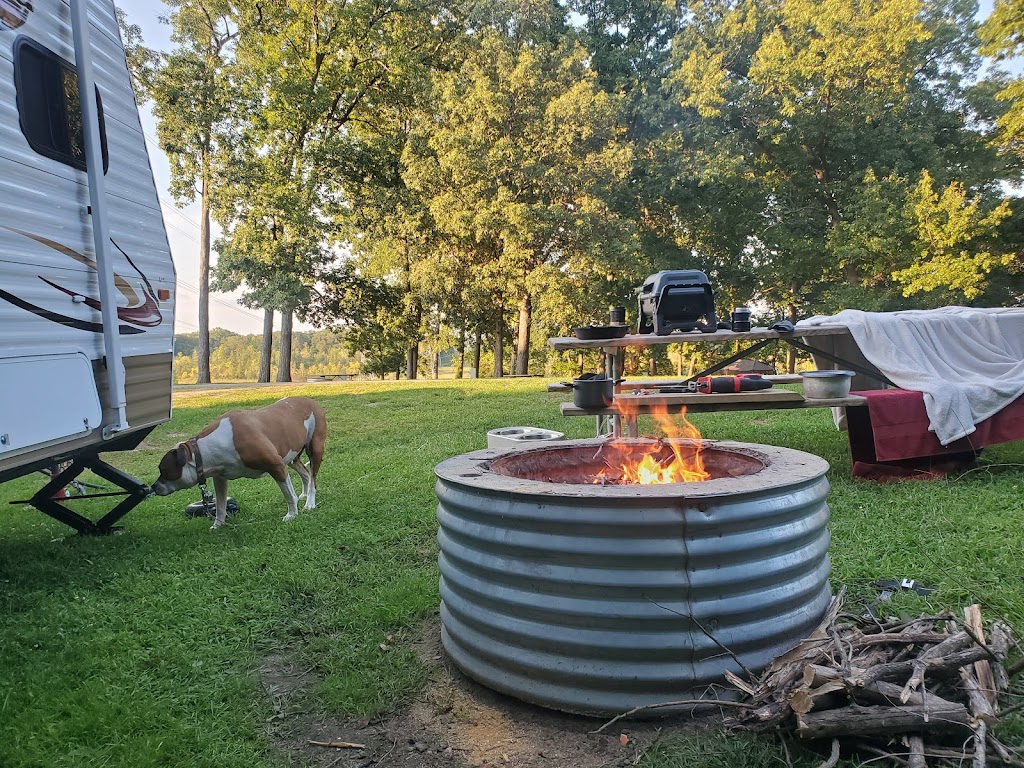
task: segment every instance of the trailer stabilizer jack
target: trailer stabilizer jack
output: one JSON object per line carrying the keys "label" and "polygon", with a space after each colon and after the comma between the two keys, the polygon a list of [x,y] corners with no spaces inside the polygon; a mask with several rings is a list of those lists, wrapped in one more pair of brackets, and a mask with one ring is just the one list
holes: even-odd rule
{"label": "trailer stabilizer jack", "polygon": [[[115,524],[150,494],[150,488],[133,477],[106,463],[95,454],[77,457],[65,468],[57,474],[30,499],[12,504],[27,503],[43,513],[67,525],[84,534],[108,534],[115,530]],[[87,469],[125,491],[121,492],[104,493],[58,499],[53,497],[55,493],[69,484]],[[69,508],[68,504],[71,500],[124,495],[123,500],[101,518],[95,522]]]}

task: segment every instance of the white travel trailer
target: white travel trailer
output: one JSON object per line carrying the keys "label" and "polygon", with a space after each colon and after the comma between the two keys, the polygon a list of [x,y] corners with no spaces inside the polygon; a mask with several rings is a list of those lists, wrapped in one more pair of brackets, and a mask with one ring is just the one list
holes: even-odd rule
{"label": "white travel trailer", "polygon": [[[134,449],[155,426],[170,419],[175,273],[112,0],[0,0],[0,265],[0,483],[34,471],[63,467],[29,503],[83,532],[103,532],[147,495],[147,487],[100,460],[99,453]],[[125,499],[95,523],[51,497],[87,468],[125,489]]]}

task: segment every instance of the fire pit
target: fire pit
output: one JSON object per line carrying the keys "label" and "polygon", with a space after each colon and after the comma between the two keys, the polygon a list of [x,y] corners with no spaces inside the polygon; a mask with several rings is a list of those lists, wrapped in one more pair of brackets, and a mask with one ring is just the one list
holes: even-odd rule
{"label": "fire pit", "polygon": [[[830,600],[825,460],[806,453],[778,447],[712,441],[635,439],[572,441],[525,450],[483,450],[449,459],[437,466],[442,636],[447,653],[464,672],[485,685],[533,703],[568,712],[608,715],[645,705],[698,698],[722,698],[725,671],[759,670],[804,637],[819,622]],[[667,468],[679,460],[707,479],[676,482]],[[648,485],[638,467],[646,462],[657,478]],[[694,706],[683,704],[657,712],[691,711]]]}

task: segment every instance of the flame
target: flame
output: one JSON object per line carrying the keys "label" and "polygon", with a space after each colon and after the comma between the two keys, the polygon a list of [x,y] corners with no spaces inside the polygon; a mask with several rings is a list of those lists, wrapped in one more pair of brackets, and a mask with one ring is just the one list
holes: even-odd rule
{"label": "flame", "polygon": [[[625,458],[621,465],[619,476],[614,480],[621,484],[654,484],[704,481],[712,477],[705,469],[702,455],[703,443],[699,430],[687,419],[685,406],[675,415],[670,414],[667,405],[656,405],[651,413],[667,440],[658,440],[650,444],[650,449],[637,458],[635,454]],[[624,417],[635,416],[638,408],[627,398],[616,398],[614,408]],[[609,482],[608,473],[602,472],[594,482],[600,483]],[[670,456],[666,457],[664,449],[667,445],[671,450]]]}

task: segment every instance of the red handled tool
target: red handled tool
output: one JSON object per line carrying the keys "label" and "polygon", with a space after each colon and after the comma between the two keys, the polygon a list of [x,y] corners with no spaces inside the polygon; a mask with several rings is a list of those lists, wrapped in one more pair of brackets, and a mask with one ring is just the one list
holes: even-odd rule
{"label": "red handled tool", "polygon": [[738,376],[701,377],[695,381],[690,382],[686,385],[689,390],[702,393],[732,393],[756,391],[772,388],[773,383],[759,375],[746,374]]}

